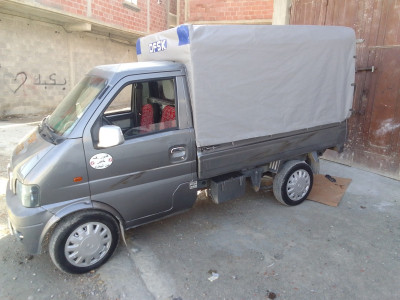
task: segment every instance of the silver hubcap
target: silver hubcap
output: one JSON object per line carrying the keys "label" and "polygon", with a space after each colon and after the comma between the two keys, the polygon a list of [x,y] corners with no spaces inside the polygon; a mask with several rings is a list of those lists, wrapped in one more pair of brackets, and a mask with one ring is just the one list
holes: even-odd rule
{"label": "silver hubcap", "polygon": [[78,227],[71,233],[66,242],[64,251],[67,261],[75,266],[82,267],[90,266],[96,263],[104,257],[108,252],[111,246],[112,236],[110,229],[105,224],[97,222],[89,222]]}
{"label": "silver hubcap", "polygon": [[288,197],[293,201],[298,201],[300,200],[306,195],[310,188],[310,177],[308,172],[303,169],[299,169],[301,170],[296,170],[290,177],[287,184],[286,189]]}

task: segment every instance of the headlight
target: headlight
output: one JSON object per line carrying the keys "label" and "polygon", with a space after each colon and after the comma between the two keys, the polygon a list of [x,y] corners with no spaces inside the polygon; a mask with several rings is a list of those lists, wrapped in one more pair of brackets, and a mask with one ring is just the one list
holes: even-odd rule
{"label": "headlight", "polygon": [[37,185],[25,185],[20,182],[17,179],[16,188],[16,193],[18,197],[21,201],[23,206],[28,207],[35,207],[39,206],[40,195],[39,188]]}

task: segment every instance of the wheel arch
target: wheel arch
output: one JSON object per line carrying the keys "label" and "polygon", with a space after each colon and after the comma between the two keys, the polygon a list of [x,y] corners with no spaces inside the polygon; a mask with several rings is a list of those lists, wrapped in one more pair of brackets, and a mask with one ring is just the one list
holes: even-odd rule
{"label": "wheel arch", "polygon": [[85,201],[72,204],[63,208],[55,213],[46,224],[41,234],[39,242],[39,254],[46,248],[50,237],[56,226],[63,220],[67,217],[71,217],[79,213],[94,212],[103,212],[107,214],[114,219],[119,225],[120,234],[123,235],[123,231],[125,227],[125,222],[119,212],[112,207],[106,204],[100,202],[92,201],[89,205],[89,203]]}

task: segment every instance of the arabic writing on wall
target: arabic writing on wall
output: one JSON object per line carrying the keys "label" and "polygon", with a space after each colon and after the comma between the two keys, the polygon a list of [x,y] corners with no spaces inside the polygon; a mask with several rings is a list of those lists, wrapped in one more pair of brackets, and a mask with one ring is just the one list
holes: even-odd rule
{"label": "arabic writing on wall", "polygon": [[[17,94],[21,89],[27,82],[29,77],[26,72],[22,71],[15,75],[11,73],[4,73],[4,82],[9,88],[13,94]],[[62,91],[66,89],[65,86],[67,83],[66,79],[64,78],[60,80],[55,72],[47,76],[42,76],[41,74],[37,74],[32,76],[33,80],[33,85],[38,86],[43,86],[45,90],[50,86],[58,86],[62,87]]]}

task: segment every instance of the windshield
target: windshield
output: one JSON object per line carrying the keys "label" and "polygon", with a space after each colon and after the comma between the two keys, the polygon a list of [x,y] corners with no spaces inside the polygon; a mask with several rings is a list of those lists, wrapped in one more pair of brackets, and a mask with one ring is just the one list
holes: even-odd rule
{"label": "windshield", "polygon": [[75,126],[87,108],[90,104],[104,87],[106,83],[106,80],[100,77],[86,76],[78,83],[57,107],[55,110],[47,120],[47,124],[53,132],[64,137],[69,134]]}

